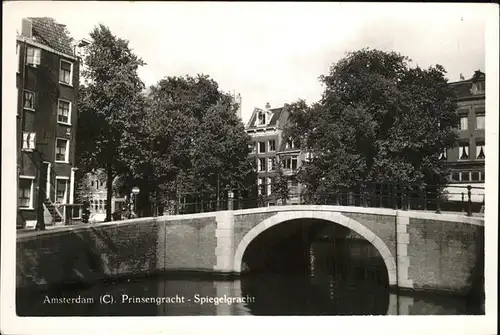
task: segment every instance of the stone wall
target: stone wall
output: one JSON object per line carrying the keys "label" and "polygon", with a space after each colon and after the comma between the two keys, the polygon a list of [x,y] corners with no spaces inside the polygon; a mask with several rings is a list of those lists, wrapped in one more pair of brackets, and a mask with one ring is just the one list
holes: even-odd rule
{"label": "stone wall", "polygon": [[408,249],[409,263],[408,277],[413,281],[413,288],[417,290],[435,290],[463,294],[467,294],[474,290],[481,290],[484,273],[484,226],[452,222],[414,218],[410,218],[410,223],[408,227],[409,239]]}
{"label": "stone wall", "polygon": [[138,219],[113,223],[109,223],[72,228],[68,227],[58,231],[31,232],[18,236],[17,241],[16,281],[18,287],[43,286],[50,286],[55,284],[75,282],[91,282],[105,278],[126,276],[145,275],[167,270],[184,270],[211,271],[216,264],[215,249],[217,242],[215,234],[216,226],[215,216],[205,216],[181,220],[171,220],[167,217]]}

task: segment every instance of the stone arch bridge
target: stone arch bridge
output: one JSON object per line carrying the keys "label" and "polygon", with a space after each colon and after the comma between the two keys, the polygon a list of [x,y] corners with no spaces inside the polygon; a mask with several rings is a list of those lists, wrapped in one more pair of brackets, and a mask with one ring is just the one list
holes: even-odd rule
{"label": "stone arch bridge", "polygon": [[137,219],[92,225],[76,226],[44,231],[19,234],[17,238],[17,287],[48,286],[64,282],[97,280],[103,278],[140,275],[169,271],[189,271],[231,274],[241,273],[245,252],[254,239],[272,227],[290,224],[295,220],[316,220],[345,227],[363,237],[377,249],[386,266],[390,286],[413,290],[430,290],[466,294],[482,280],[484,271],[484,219],[457,214],[436,214],[431,212],[355,207],[294,205],[227,211]]}

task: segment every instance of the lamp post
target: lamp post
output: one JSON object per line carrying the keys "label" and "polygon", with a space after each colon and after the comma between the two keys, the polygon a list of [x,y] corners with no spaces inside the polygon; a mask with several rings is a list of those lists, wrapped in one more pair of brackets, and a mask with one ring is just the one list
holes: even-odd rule
{"label": "lamp post", "polygon": [[133,197],[133,209],[134,215],[137,211],[137,196],[140,192],[140,189],[136,186],[134,188],[133,186],[131,193],[132,191]]}

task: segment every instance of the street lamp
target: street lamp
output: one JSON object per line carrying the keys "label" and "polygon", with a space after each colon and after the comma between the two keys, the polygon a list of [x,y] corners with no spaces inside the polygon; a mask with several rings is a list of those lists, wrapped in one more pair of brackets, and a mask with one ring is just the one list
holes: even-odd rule
{"label": "street lamp", "polygon": [[137,211],[137,195],[140,193],[140,189],[136,186],[132,188],[131,192],[131,198],[133,195],[133,212],[136,213]]}

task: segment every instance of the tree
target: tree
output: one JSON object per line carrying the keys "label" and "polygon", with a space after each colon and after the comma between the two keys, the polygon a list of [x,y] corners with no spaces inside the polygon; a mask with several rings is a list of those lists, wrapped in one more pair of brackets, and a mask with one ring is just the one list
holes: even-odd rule
{"label": "tree", "polygon": [[82,72],[83,77],[88,81],[88,85],[80,87],[78,101],[79,112],[77,146],[77,163],[84,172],[89,172],[101,167],[105,170],[107,178],[107,190],[106,221],[111,221],[111,199],[113,195],[112,181],[116,175],[127,171],[128,167],[126,163],[132,157],[139,156],[140,127],[144,114],[144,100],[141,94],[144,86],[137,73],[138,68],[145,64],[130,48],[127,41],[117,37],[104,25],[99,25],[90,34],[92,42],[89,46],[84,60],[86,65]]}
{"label": "tree", "polygon": [[135,170],[138,178],[142,178],[155,195],[155,199],[178,199],[182,197],[196,197],[197,201],[213,202],[217,196],[226,186],[236,188],[248,182],[247,175],[252,171],[248,157],[250,137],[244,132],[244,127],[237,117],[229,95],[220,91],[216,82],[205,74],[195,77],[166,77],[153,86],[147,100],[147,113],[144,123],[142,150],[145,158]]}
{"label": "tree", "polygon": [[271,187],[271,194],[277,198],[281,200],[283,205],[286,205],[286,201],[290,199],[290,192],[289,185],[290,177],[284,174],[281,162],[277,164],[276,171],[276,175],[273,180]]}
{"label": "tree", "polygon": [[328,75],[319,77],[325,88],[321,101],[312,106],[307,106],[303,100],[291,105],[290,124],[285,130],[286,136],[290,136],[305,150],[313,154],[313,159],[304,165],[298,175],[300,181],[306,185],[311,199],[325,198],[325,194],[352,187],[364,183],[401,183],[419,185],[442,183],[447,172],[439,157],[445,149],[453,147],[457,140],[454,128],[458,122],[453,92],[447,84],[444,67],[438,65],[425,69],[418,67],[410,68],[408,58],[394,52],[364,49],[349,54],[331,67]]}

